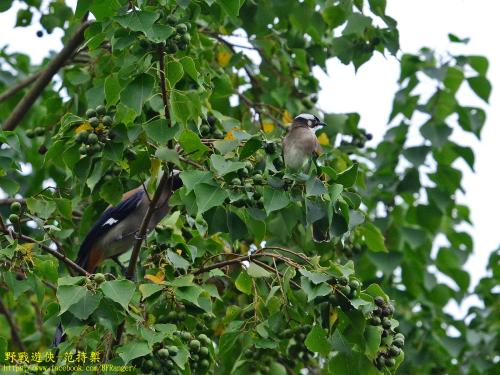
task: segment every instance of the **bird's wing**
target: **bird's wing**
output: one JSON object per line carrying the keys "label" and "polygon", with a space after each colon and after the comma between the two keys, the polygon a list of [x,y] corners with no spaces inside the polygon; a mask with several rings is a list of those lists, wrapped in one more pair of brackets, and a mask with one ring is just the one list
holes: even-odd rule
{"label": "bird's wing", "polygon": [[113,227],[129,215],[137,206],[141,201],[145,193],[142,187],[140,187],[133,193],[120,202],[118,205],[109,207],[105,210],[91,229],[85,238],[80,247],[76,262],[76,263],[85,268],[93,245],[97,242],[99,238],[109,231]]}

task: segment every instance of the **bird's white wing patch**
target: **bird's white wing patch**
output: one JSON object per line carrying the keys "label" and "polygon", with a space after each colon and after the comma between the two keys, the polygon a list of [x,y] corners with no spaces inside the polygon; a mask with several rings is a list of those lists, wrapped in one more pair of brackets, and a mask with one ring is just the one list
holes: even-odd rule
{"label": "bird's white wing patch", "polygon": [[110,225],[111,226],[118,222],[119,221],[113,218],[109,218],[102,226],[103,227],[107,225]]}
{"label": "bird's white wing patch", "polygon": [[305,113],[301,113],[303,114],[299,114],[296,118],[302,118],[306,120],[314,120],[315,118],[315,116],[311,114]]}

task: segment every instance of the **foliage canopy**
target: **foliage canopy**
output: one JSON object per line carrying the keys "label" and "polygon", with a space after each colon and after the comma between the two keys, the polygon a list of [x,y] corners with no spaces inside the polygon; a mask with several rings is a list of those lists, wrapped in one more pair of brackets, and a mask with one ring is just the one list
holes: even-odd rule
{"label": "foliage canopy", "polygon": [[[10,197],[1,201],[0,363],[13,364],[6,353],[48,351],[56,324],[61,319],[69,339],[58,347],[63,354],[73,351],[98,352],[115,365],[135,364],[137,373],[295,374],[306,368],[312,373],[359,374],[399,373],[424,374],[499,374],[498,297],[493,291],[500,277],[498,250],[491,255],[488,274],[474,290],[485,306],[472,308],[465,320],[458,320],[442,310],[452,300],[459,302],[470,293],[470,275],[462,269],[473,249],[472,238],[462,227],[470,221],[469,208],[456,202],[456,192],[462,190],[459,159],[474,169],[474,153],[470,147],[453,142],[452,132],[469,132],[479,138],[486,118],[484,109],[458,102],[457,93],[465,84],[486,103],[489,97],[488,60],[481,56],[439,56],[425,47],[415,56],[399,52],[397,22],[385,13],[386,0],[295,1],[215,0],[106,1],[79,0],[75,12],[62,1],[53,0],[46,10],[39,0],[23,0],[17,15],[18,28],[39,21],[44,34],[62,28],[66,46],[75,46],[57,68],[60,79],[34,90],[56,59],[49,58],[40,66],[34,66],[27,55],[0,50],[0,119],[4,129],[0,134],[0,188]],[[358,69],[376,53],[399,56],[402,67],[385,137],[375,146],[356,113],[321,113],[327,125],[317,133],[324,151],[308,174],[286,175],[281,155],[281,140],[293,116],[302,112],[319,113],[315,106],[319,84],[311,69],[326,69],[326,59],[335,58]],[[171,197],[172,212],[143,244],[134,281],[127,280],[115,262],[106,262],[98,275],[79,275],[54,249],[74,260],[81,240],[107,204],[117,204],[123,192],[137,186],[161,168],[179,168],[184,186]],[[436,89],[430,97],[419,95],[420,84],[431,79]],[[320,227],[329,241],[313,242],[311,226]],[[15,3],[11,0],[1,3],[0,11],[7,11]],[[436,248],[438,235],[447,245]],[[452,43],[466,42],[450,34]],[[119,258],[127,264],[130,252]],[[84,31],[81,42],[73,36]]]}

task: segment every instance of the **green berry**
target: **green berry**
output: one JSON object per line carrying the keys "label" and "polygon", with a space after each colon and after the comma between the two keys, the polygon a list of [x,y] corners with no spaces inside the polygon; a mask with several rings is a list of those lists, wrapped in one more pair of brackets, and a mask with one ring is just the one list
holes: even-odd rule
{"label": "green berry", "polygon": [[240,176],[243,177],[247,177],[249,174],[249,172],[247,168],[245,168],[247,167],[243,168],[238,171]]}
{"label": "green berry", "polygon": [[79,153],[82,155],[86,155],[88,154],[88,150],[87,146],[83,145],[81,145],[79,149]]}
{"label": "green berry", "polygon": [[193,354],[192,356],[191,354],[191,359],[195,362],[197,362],[200,358],[198,354]]}
{"label": "green berry", "polygon": [[190,349],[191,349],[196,352],[198,352],[200,349],[201,348],[201,344],[199,340],[193,339],[195,340],[191,340],[189,344]]}
{"label": "green berry", "polygon": [[191,40],[191,38],[190,34],[187,33],[182,35],[181,41],[187,44],[189,44]]}
{"label": "green berry", "polygon": [[88,119],[95,117],[96,117],[97,114],[95,110],[93,109],[88,109],[85,114]]}
{"label": "green berry", "polygon": [[214,138],[219,139],[223,138],[223,132],[221,130],[217,129],[215,129],[213,133],[214,137]]}
{"label": "green berry", "polygon": [[91,146],[91,148],[93,153],[96,153],[101,151],[102,149],[102,145],[98,143]]}
{"label": "green berry", "polygon": [[405,339],[404,335],[402,333],[398,333],[393,337],[396,339],[400,339],[404,341]]}
{"label": "green berry", "polygon": [[396,363],[394,359],[392,358],[386,358],[385,361],[385,365],[388,367],[394,367]]}
{"label": "green berry", "polygon": [[255,191],[253,195],[253,199],[257,201],[260,200],[260,199],[262,196],[260,192],[256,191]]}
{"label": "green berry", "polygon": [[351,288],[347,285],[342,285],[340,288],[341,293],[346,296],[348,296],[351,292]]}
{"label": "green berry", "polygon": [[200,126],[200,132],[202,136],[205,136],[209,134],[211,129],[210,130],[210,126],[206,124],[204,124]]}
{"label": "green berry", "polygon": [[254,187],[252,184],[247,182],[247,183],[244,184],[244,187],[245,191],[249,192],[253,191]]}
{"label": "green berry", "polygon": [[101,105],[99,105],[98,107],[97,105],[95,112],[96,110],[96,114],[100,116],[104,116],[106,112],[106,110],[105,106]]}
{"label": "green berry", "polygon": [[166,46],[166,52],[169,54],[175,54],[178,50],[178,49],[177,45],[173,42],[169,41]]}
{"label": "green berry", "polygon": [[231,182],[232,185],[236,185],[238,186],[242,184],[240,183],[242,183],[240,179],[236,177],[237,178],[233,178]]}
{"label": "green berry", "polygon": [[150,359],[145,361],[144,361],[142,365],[142,369],[146,372],[148,372],[152,370],[154,368],[154,364],[152,360]]}
{"label": "green berry", "polygon": [[36,127],[34,130],[36,136],[43,136],[45,133],[45,128],[41,127]]}
{"label": "green berry", "polygon": [[171,360],[167,360],[165,363],[167,369],[171,369],[175,368],[175,365],[173,361]]}
{"label": "green berry", "polygon": [[189,340],[191,338],[191,334],[188,332],[181,332],[181,338],[184,340]]}
{"label": "green berry", "polygon": [[248,348],[249,349],[246,349],[244,353],[245,357],[250,359],[251,358],[252,358],[254,353],[252,349]]}
{"label": "green berry", "polygon": [[350,288],[356,290],[360,288],[361,287],[361,283],[357,280],[354,279],[349,282],[349,286],[352,287]]}
{"label": "green berry", "polygon": [[96,273],[94,276],[94,281],[98,284],[100,284],[104,282],[105,281],[106,281],[105,275],[101,273]]}
{"label": "green berry", "polygon": [[18,215],[16,214],[11,214],[9,217],[9,221],[14,224],[19,222],[19,220],[20,220]]}
{"label": "green berry", "polygon": [[339,284],[344,286],[348,285],[348,279],[345,277],[341,277],[339,280]]}
{"label": "green berry", "polygon": [[206,347],[201,347],[200,350],[200,355],[203,356],[208,356],[209,354],[209,349]]}
{"label": "green berry", "polygon": [[395,346],[390,346],[388,352],[390,356],[395,357],[399,355],[401,351],[401,349]]}
{"label": "green berry", "polygon": [[199,336],[198,334],[198,338],[203,344],[207,345],[211,343],[211,341],[207,335],[205,334],[200,334]]}
{"label": "green berry", "polygon": [[253,178],[254,182],[258,184],[262,183],[263,181],[263,176],[259,173],[258,173],[253,176]]}
{"label": "green berry", "polygon": [[80,132],[76,135],[76,141],[80,143],[84,143],[87,139],[89,134],[87,131],[84,130]]}
{"label": "green berry", "polygon": [[182,23],[181,23],[176,26],[176,32],[179,34],[185,34],[187,32],[187,28],[186,24]]}
{"label": "green berry", "polygon": [[158,351],[158,357],[161,359],[165,360],[169,358],[170,354],[168,349],[164,348]]}
{"label": "green berry", "polygon": [[94,133],[92,133],[88,135],[87,141],[86,143],[90,145],[94,145],[97,144],[98,140],[98,136]]}
{"label": "green berry", "polygon": [[404,347],[404,340],[403,340],[399,338],[398,338],[394,340],[393,341],[393,345],[401,349],[402,348]]}
{"label": "green berry", "polygon": [[383,328],[388,329],[392,328],[391,327],[391,323],[390,319],[384,318],[383,317],[382,324]]}
{"label": "green berry", "polygon": [[203,359],[200,363],[200,367],[203,369],[208,369],[210,365],[210,363],[207,359]]}
{"label": "green berry", "polygon": [[16,201],[17,202],[13,202],[10,206],[10,210],[15,213],[19,213],[21,210],[21,203]]}
{"label": "green berry", "polygon": [[171,311],[167,314],[167,318],[171,321],[173,321],[177,320],[178,316],[177,312],[175,311]]}
{"label": "green berry", "polygon": [[379,317],[375,316],[370,319],[370,324],[376,326],[380,325],[381,323],[381,319]]}
{"label": "green berry", "polygon": [[27,129],[26,132],[26,136],[31,139],[35,137],[35,133],[33,129]]}
{"label": "green berry", "polygon": [[97,117],[93,117],[89,118],[89,124],[94,128],[98,127],[99,123],[99,121]]}
{"label": "green berry", "polygon": [[379,296],[377,296],[374,301],[376,305],[380,307],[384,305],[385,301],[383,297]]}
{"label": "green berry", "polygon": [[179,350],[177,346],[169,346],[168,349],[168,351],[171,356],[175,356],[179,351]]}
{"label": "green berry", "polygon": [[175,26],[177,24],[178,20],[178,18],[174,15],[170,15],[166,17],[166,22],[171,26]]}
{"label": "green berry", "polygon": [[104,126],[109,127],[112,125],[113,121],[113,119],[109,116],[105,116],[102,118],[102,122]]}
{"label": "green berry", "polygon": [[247,160],[246,162],[245,160],[245,169],[246,167],[248,171],[251,172],[253,171],[254,167],[251,161]]}

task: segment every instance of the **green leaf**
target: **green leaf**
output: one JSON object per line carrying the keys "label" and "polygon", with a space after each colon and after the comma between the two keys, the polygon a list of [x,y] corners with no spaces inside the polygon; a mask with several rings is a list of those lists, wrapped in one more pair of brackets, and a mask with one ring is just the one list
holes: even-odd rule
{"label": "green leaf", "polygon": [[312,301],[317,297],[324,296],[331,294],[332,290],[331,286],[323,282],[318,284],[313,283],[310,279],[304,276],[301,276],[301,286],[304,292],[307,296],[308,303]]}
{"label": "green leaf", "polygon": [[262,147],[262,142],[260,139],[256,138],[250,138],[245,144],[241,150],[240,155],[240,160],[246,159],[252,155],[258,150]]}
{"label": "green leaf", "polygon": [[108,105],[112,105],[117,103],[120,97],[121,89],[121,87],[117,74],[113,74],[106,77],[104,85],[105,97]]}
{"label": "green leaf", "polygon": [[375,14],[379,16],[384,16],[385,14],[386,4],[386,0],[369,0],[368,3],[369,1],[370,10]]}
{"label": "green leaf", "polygon": [[41,199],[31,198],[27,198],[26,201],[29,211],[43,219],[48,219],[57,208],[55,201],[49,201]]}
{"label": "green leaf", "polygon": [[332,5],[324,8],[322,15],[325,21],[330,27],[335,28],[341,25],[345,22],[347,18],[347,14],[343,7],[339,5]]}
{"label": "green leaf", "polygon": [[130,12],[125,15],[115,17],[115,20],[122,26],[138,32],[142,32],[145,34],[152,34],[152,27],[154,23],[159,17],[159,13],[155,13],[133,10],[135,11]]}
{"label": "green leaf", "polygon": [[188,130],[184,130],[181,134],[179,138],[179,143],[185,152],[191,156],[189,157],[196,158],[194,159],[200,158],[203,154],[209,150],[208,147],[201,143],[201,141],[197,134],[192,131]]}
{"label": "green leaf", "polygon": [[194,81],[198,82],[199,73],[196,68],[195,62],[192,58],[188,56],[185,56],[179,60],[182,65],[183,69],[183,71],[189,75]]}
{"label": "green leaf", "polygon": [[100,197],[110,204],[115,205],[120,202],[122,197],[123,191],[123,187],[119,180],[120,179],[113,178],[103,184],[99,191]]}
{"label": "green leaf", "polygon": [[355,163],[342,172],[338,174],[336,182],[342,185],[347,188],[348,187],[352,187],[356,182],[358,170],[358,165],[359,164]]}
{"label": "green leaf", "polygon": [[271,273],[265,269],[258,265],[252,262],[251,261],[247,269],[247,272],[250,277],[255,278],[267,277],[271,276]]}
{"label": "green leaf", "polygon": [[323,194],[327,193],[327,191],[323,183],[319,178],[315,177],[306,181],[306,196],[319,196]]}
{"label": "green leaf", "polygon": [[95,311],[99,304],[102,298],[102,294],[100,292],[94,293],[88,290],[85,290],[85,295],[76,303],[70,306],[69,310],[74,316],[82,320],[86,319]]}
{"label": "green leaf", "polygon": [[239,11],[241,6],[243,2],[240,2],[240,0],[218,0],[217,2],[224,11],[230,16],[234,18],[235,18],[239,15]]}
{"label": "green leaf", "polygon": [[184,74],[183,65],[179,62],[174,60],[167,62],[166,69],[166,76],[169,86],[168,84],[168,89],[170,90],[175,87],[175,86],[182,78]]}
{"label": "green leaf", "polygon": [[252,279],[248,274],[246,271],[241,271],[236,280],[235,283],[236,288],[240,291],[246,294],[251,295],[252,293],[253,283]]}
{"label": "green leaf", "polygon": [[490,83],[488,79],[483,76],[478,76],[474,77],[471,77],[467,79],[468,82],[470,87],[474,92],[474,93],[482,99],[487,103],[488,103],[492,88]]}
{"label": "green leaf", "polygon": [[137,114],[142,113],[142,108],[144,104],[149,98],[151,96],[155,81],[153,77],[147,74],[141,74],[128,84],[126,88],[120,93],[121,102],[133,110]]}
{"label": "green leaf", "polygon": [[379,228],[369,222],[367,222],[360,227],[360,230],[363,236],[364,236],[365,242],[369,249],[376,252],[388,252],[387,248],[385,247],[384,238]]}
{"label": "green leaf", "polygon": [[331,279],[331,276],[328,275],[323,273],[316,272],[312,272],[305,269],[299,269],[299,272],[306,277],[315,284],[320,284],[327,281]]}
{"label": "green leaf", "polygon": [[151,353],[153,351],[149,347],[146,341],[135,341],[122,345],[116,349],[116,351],[122,359],[125,365],[131,361],[136,358],[143,357]]}
{"label": "green leaf", "polygon": [[210,185],[205,183],[202,183],[195,186],[194,190],[196,198],[196,202],[198,207],[198,213],[201,214],[209,210],[210,208],[218,206],[223,204],[225,199],[227,196],[227,192],[223,189],[217,186]]}
{"label": "green leaf", "polygon": [[156,150],[155,155],[158,159],[175,164],[175,165],[180,166],[181,164],[179,157],[179,156],[176,150],[168,148],[169,147],[161,147]]}
{"label": "green leaf", "polygon": [[327,339],[324,329],[318,325],[314,325],[311,330],[308,334],[304,342],[308,350],[326,355],[330,351],[332,347],[330,343]]}
{"label": "green leaf", "polygon": [[170,262],[175,269],[179,268],[185,270],[189,269],[190,263],[177,253],[169,249],[168,251],[167,249],[167,257]]}
{"label": "green leaf", "polygon": [[57,290],[56,294],[60,305],[60,310],[58,315],[62,315],[65,312],[72,306],[77,303],[86,296],[87,289],[81,286],[71,285],[60,285]]}
{"label": "green leaf", "polygon": [[143,284],[139,285],[139,290],[141,293],[143,300],[144,300],[153,295],[164,289],[165,287],[164,285],[160,285],[152,283],[147,283],[149,284]]}
{"label": "green leaf", "polygon": [[227,161],[222,155],[212,154],[210,158],[213,167],[221,177],[229,173],[236,171],[245,167],[245,163],[243,162]]}
{"label": "green leaf", "polygon": [[279,210],[286,207],[290,203],[289,198],[286,192],[282,190],[275,189],[268,186],[265,186],[263,191],[264,205],[265,210],[268,215],[272,212]]}
{"label": "green leaf", "polygon": [[128,305],[135,291],[135,284],[128,280],[114,280],[112,281],[107,281],[101,284],[100,288],[105,296],[115,302],[119,304],[126,310],[128,310]]}
{"label": "green leaf", "polygon": [[213,180],[211,173],[207,171],[193,170],[186,171],[182,171],[180,175],[182,181],[188,192],[189,191],[193,190],[195,186],[202,183],[206,183],[210,184]]}
{"label": "green leaf", "polygon": [[169,140],[174,138],[175,134],[178,129],[178,125],[171,128],[168,125],[166,119],[157,119],[143,125],[143,127],[149,139],[159,145],[166,145]]}
{"label": "green leaf", "polygon": [[365,29],[371,26],[372,20],[371,18],[363,15],[359,13],[352,13],[348,18],[346,26],[342,33],[344,35],[348,35],[352,34],[357,35],[364,35]]}
{"label": "green leaf", "polygon": [[489,67],[489,62],[487,58],[483,56],[469,56],[468,55],[467,60],[469,64],[479,75],[484,76],[486,75]]}

